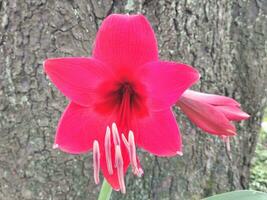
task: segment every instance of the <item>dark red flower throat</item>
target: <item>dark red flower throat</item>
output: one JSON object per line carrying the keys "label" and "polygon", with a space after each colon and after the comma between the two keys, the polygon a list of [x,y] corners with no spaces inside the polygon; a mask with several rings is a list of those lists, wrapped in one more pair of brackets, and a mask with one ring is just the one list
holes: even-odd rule
{"label": "dark red flower throat", "polygon": [[109,115],[116,112],[117,118],[117,124],[123,124],[124,128],[126,124],[129,125],[130,121],[133,117],[142,118],[148,116],[148,112],[146,92],[146,88],[141,82],[137,80],[132,77],[128,76],[129,77],[122,77],[116,80],[104,81],[99,87],[97,91],[98,95],[100,96],[101,102],[97,102],[95,108],[98,113]]}

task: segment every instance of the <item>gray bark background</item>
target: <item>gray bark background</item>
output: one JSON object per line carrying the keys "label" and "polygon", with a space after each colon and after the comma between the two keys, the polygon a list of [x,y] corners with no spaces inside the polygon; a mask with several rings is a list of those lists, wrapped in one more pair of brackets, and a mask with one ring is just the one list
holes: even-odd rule
{"label": "gray bark background", "polygon": [[0,168],[0,199],[7,200],[39,199],[50,200],[77,200],[96,199],[100,187],[93,183],[91,154],[76,156],[66,154],[52,149],[53,140],[58,120],[68,101],[52,86],[43,73],[42,64],[43,60],[50,57],[75,56],[89,56],[95,35],[102,20],[110,13],[140,12],[148,17],[157,35],[161,58],[164,59],[184,62],[194,66],[201,72],[202,76],[200,83],[194,89],[230,96],[241,102],[244,110],[251,114],[251,118],[239,124],[239,135],[231,141],[232,151],[227,153],[223,142],[218,138],[204,134],[193,126],[176,110],[183,133],[184,156],[173,158],[157,158],[146,153],[139,152],[145,173],[144,177],[139,179],[127,174],[127,195],[113,192],[113,199],[196,199],[216,193],[248,187],[250,165],[254,152],[264,107],[266,103],[267,67],[267,0],[261,0],[193,0],[143,0],[135,1],[107,0],[67,0],[63,1],[45,0],[0,0]]}

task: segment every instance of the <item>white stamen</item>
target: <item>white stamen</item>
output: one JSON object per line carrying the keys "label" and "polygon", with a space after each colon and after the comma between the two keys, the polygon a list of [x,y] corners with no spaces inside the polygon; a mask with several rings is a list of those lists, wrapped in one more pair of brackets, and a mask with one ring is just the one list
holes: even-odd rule
{"label": "white stamen", "polygon": [[128,137],[129,147],[130,163],[131,161],[132,169],[134,174],[138,174],[139,172],[137,162],[136,153],[136,149],[135,144],[134,135],[132,131],[129,131]]}
{"label": "white stamen", "polygon": [[138,168],[136,153],[135,141],[134,140],[134,135],[132,131],[129,131],[128,140],[126,138],[122,132],[122,139],[128,151],[129,155],[130,162],[132,167],[132,172],[139,177],[141,177],[143,175],[143,171],[142,168]]}
{"label": "white stamen", "polygon": [[53,144],[53,149],[56,149],[60,146],[58,144]]}
{"label": "white stamen", "polygon": [[114,145],[117,146],[115,145],[120,145],[120,139],[117,126],[116,123],[113,123],[112,126],[112,132]]}
{"label": "white stamen", "polygon": [[129,144],[126,138],[122,132],[122,140],[124,143],[128,151],[129,153],[130,151],[130,149]]}
{"label": "white stamen", "polygon": [[99,178],[100,164],[100,155],[99,144],[97,140],[94,140],[93,147],[93,158],[94,174],[94,179],[96,184],[100,183],[99,182]]}
{"label": "white stamen", "polygon": [[109,126],[107,126],[105,138],[105,148],[106,162],[108,171],[111,176],[113,173],[112,161],[111,154],[111,143],[110,136],[111,132]]}
{"label": "white stamen", "polygon": [[176,153],[178,154],[176,155],[183,156],[183,152],[181,151],[177,151]]}
{"label": "white stamen", "polygon": [[118,179],[120,187],[122,193],[126,193],[126,190],[124,180],[123,162],[123,161],[120,145],[116,145],[115,150],[115,161],[117,168]]}

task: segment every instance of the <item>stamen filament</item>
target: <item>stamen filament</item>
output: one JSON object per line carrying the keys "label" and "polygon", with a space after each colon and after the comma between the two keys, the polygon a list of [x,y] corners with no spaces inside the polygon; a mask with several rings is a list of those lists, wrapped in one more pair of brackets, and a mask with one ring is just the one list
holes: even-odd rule
{"label": "stamen filament", "polygon": [[129,131],[128,139],[129,143],[129,150],[130,160],[132,167],[133,172],[134,174],[138,174],[139,169],[138,168],[136,154],[136,149],[135,144],[134,135],[132,131]]}
{"label": "stamen filament", "polygon": [[120,189],[122,193],[126,193],[126,189],[124,181],[124,177],[123,164],[123,160],[120,146],[118,145],[116,145],[115,150],[115,162],[116,162],[118,178]]}
{"label": "stamen filament", "polygon": [[110,126],[107,126],[105,138],[105,148],[106,162],[108,171],[111,176],[113,173],[112,161],[111,154],[111,142],[110,137],[111,131],[109,127]]}
{"label": "stamen filament", "polygon": [[129,153],[130,153],[130,149],[129,144],[126,138],[122,132],[122,140],[124,143]]}
{"label": "stamen filament", "polygon": [[134,138],[134,135],[132,131],[129,131],[129,136],[128,134],[129,142],[126,138],[122,132],[122,139],[128,151],[129,155],[129,157],[132,168],[133,173],[139,177],[141,177],[143,175],[143,171],[142,168],[139,168],[137,163],[136,150]]}
{"label": "stamen filament", "polygon": [[120,139],[118,129],[116,123],[113,123],[112,125],[112,129],[113,141],[115,146],[118,145],[120,145]]}
{"label": "stamen filament", "polygon": [[94,174],[94,180],[97,185],[99,183],[99,179],[100,163],[100,153],[99,144],[97,140],[94,140],[93,147],[93,158]]}

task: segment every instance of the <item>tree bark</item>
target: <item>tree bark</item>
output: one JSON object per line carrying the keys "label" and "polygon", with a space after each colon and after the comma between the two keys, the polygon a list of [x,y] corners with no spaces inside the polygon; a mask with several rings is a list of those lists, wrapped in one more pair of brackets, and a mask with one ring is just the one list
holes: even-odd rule
{"label": "tree bark", "polygon": [[183,136],[184,152],[183,157],[167,158],[158,158],[143,152],[138,152],[145,172],[144,178],[137,178],[127,174],[127,195],[113,192],[112,199],[160,199],[199,199],[216,193],[238,189],[248,188],[249,178],[249,170],[257,141],[263,109],[266,104],[267,84],[267,2],[263,0],[223,0],[219,1],[207,0],[158,0],[123,1],[119,0],[16,0],[0,0],[0,149],[0,199],[11,200],[31,199],[76,200],[96,199],[100,187],[93,184],[92,167],[92,155],[70,155],[51,149],[58,120],[67,102],[66,98],[60,94],[44,75],[42,65],[45,58],[71,56],[89,56],[94,38],[99,26],[104,18],[111,13],[143,13],[150,21],[157,35],[161,59],[184,62],[196,67],[202,75],[201,81],[194,88],[201,91],[215,93],[232,97],[241,102],[243,109],[251,115],[250,119],[237,125],[239,135],[231,140],[232,152],[227,152],[224,144],[219,138],[205,134],[195,127],[175,108]]}

